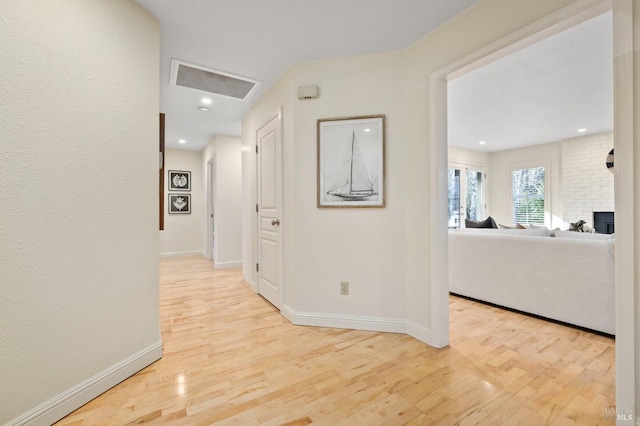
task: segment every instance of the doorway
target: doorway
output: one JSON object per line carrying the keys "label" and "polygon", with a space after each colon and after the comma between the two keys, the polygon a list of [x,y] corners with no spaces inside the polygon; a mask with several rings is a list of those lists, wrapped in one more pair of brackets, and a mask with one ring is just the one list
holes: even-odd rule
{"label": "doorway", "polygon": [[447,223],[449,229],[463,228],[466,227],[465,220],[476,221],[480,221],[484,219],[485,215],[485,186],[486,174],[481,166],[468,165],[449,163],[447,183],[448,189],[448,218]]}
{"label": "doorway", "polygon": [[[635,307],[634,236],[634,157],[633,153],[634,127],[634,96],[628,85],[633,83],[634,67],[633,60],[633,0],[621,0],[613,4],[614,61],[615,71],[614,81],[615,101],[614,131],[616,135],[615,150],[617,156],[623,155],[627,162],[615,170],[615,209],[617,219],[630,224],[628,232],[616,239],[615,284],[616,294],[616,407],[626,408],[635,406],[636,359],[634,316]],[[429,78],[429,89],[430,103],[429,118],[430,126],[429,165],[432,169],[430,176],[433,181],[435,204],[445,205],[447,198],[446,177],[447,173],[447,81],[455,78],[507,54],[612,9],[611,2],[603,1],[594,2],[576,2],[494,43],[431,74]],[[448,283],[448,261],[431,262],[431,323],[434,346],[441,347],[449,344]],[[445,209],[432,208],[429,226],[433,230],[431,247],[443,253],[448,251]]]}

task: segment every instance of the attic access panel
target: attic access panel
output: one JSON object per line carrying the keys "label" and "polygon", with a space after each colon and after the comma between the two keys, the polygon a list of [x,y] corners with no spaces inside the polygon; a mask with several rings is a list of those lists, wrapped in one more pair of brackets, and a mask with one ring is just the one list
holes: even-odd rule
{"label": "attic access panel", "polygon": [[203,67],[178,60],[172,58],[171,75],[170,85],[184,87],[203,91],[215,95],[244,101],[248,101],[262,83],[259,81]]}

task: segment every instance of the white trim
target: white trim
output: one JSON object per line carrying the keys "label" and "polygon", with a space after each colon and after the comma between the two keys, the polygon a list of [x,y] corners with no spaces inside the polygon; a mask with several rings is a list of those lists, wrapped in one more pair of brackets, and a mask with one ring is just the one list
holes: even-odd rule
{"label": "white trim", "polygon": [[435,346],[433,336],[431,330],[411,321],[407,320],[406,323],[406,334],[418,340],[431,346]]}
{"label": "white trim", "polygon": [[214,261],[214,265],[215,269],[219,269],[234,268],[242,267],[242,262],[241,260],[237,260],[235,261],[215,262]]}
{"label": "white trim", "polygon": [[488,165],[487,164],[477,163],[466,162],[452,161],[448,161],[448,167],[451,168],[465,169],[474,170],[485,172],[488,167]]}
{"label": "white trim", "polygon": [[162,343],[160,340],[155,343],[106,369],[90,378],[56,396],[48,401],[9,422],[4,426],[12,426],[32,424],[37,425],[48,425],[54,423],[106,391],[158,360],[162,357]]}
{"label": "white trim", "polygon": [[244,279],[247,283],[251,289],[254,293],[258,294],[256,283],[249,277],[248,278],[245,274]]}
{"label": "white trim", "polygon": [[282,310],[282,315],[295,325],[325,327],[371,331],[383,332],[406,333],[406,323],[404,319],[396,319],[342,315],[320,313],[302,312],[297,312],[285,304]]}
{"label": "white trim", "polygon": [[297,312],[285,304],[281,312],[283,316],[293,324],[299,326],[307,326],[326,327],[367,331],[399,333],[406,334],[428,345],[435,346],[433,337],[430,330],[408,320],[396,318],[384,318],[360,316],[356,316],[303,312]]}
{"label": "white trim", "polygon": [[441,348],[449,345],[449,332],[448,237],[448,152],[447,129],[447,83],[443,75],[434,72],[429,79],[429,121],[430,125],[429,144],[429,186],[431,203],[429,209],[429,226],[431,230],[430,249],[430,303],[431,325],[431,346]]}
{"label": "white trim", "polygon": [[[639,165],[634,163],[634,144],[638,142],[639,137],[634,128],[634,118],[638,111],[634,110],[639,81],[634,80],[634,51],[634,9],[640,6],[632,0],[615,0],[613,6],[614,82],[614,143],[616,158],[614,173],[614,191],[616,222],[624,225],[624,232],[617,232],[616,239],[615,278],[616,298],[616,346],[615,350],[616,372],[616,408],[621,409],[636,408],[636,417],[638,413],[636,404],[638,380],[636,314],[637,300],[635,285],[637,277],[635,268],[637,228],[637,190],[634,186],[634,181]],[[618,424],[627,424],[632,422],[618,420]],[[640,27],[640,22],[635,21],[635,25]]]}
{"label": "white trim", "polygon": [[194,250],[192,251],[188,251],[168,252],[160,253],[159,256],[161,259],[166,258],[187,257],[194,256],[201,256],[206,259],[206,254],[201,250]]}

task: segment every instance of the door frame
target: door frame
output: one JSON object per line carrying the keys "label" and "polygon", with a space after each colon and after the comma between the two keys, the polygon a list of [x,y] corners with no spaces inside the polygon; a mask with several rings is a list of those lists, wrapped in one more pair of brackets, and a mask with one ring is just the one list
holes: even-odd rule
{"label": "door frame", "polygon": [[[464,191],[465,201],[465,210],[467,209],[466,202],[466,175],[467,171],[475,171],[483,174],[483,178],[482,185],[483,183],[482,196],[482,217],[486,216],[487,206],[487,167],[483,165],[461,162],[449,161],[447,167],[448,170],[453,169],[457,169],[465,173],[464,180],[462,174],[460,177],[460,202],[461,206],[460,208],[462,211],[462,197]],[[459,228],[464,228],[462,220]],[[467,219],[465,211],[464,214],[464,220]],[[464,186],[465,191],[462,190]]]}
{"label": "door frame", "polygon": [[[284,247],[287,222],[284,217],[284,148],[283,125],[283,118],[282,107],[278,107],[276,111],[260,121],[261,123],[257,128],[254,134],[254,145],[255,159],[254,170],[256,178],[256,190],[253,204],[257,206],[261,182],[260,177],[259,161],[257,149],[258,145],[258,133],[275,118],[277,123],[276,141],[279,153],[280,169],[276,172],[280,173],[280,182],[278,190],[281,194],[278,198],[278,209],[280,217],[278,248],[277,273],[280,278],[279,289],[281,305],[279,308],[282,313],[285,305],[284,292],[285,283],[284,268]],[[255,249],[255,263],[259,264],[261,260],[260,245],[260,221],[258,212],[254,210],[253,241]],[[254,268],[253,271],[255,275],[255,292],[260,295],[260,272]]]}
{"label": "door frame", "polygon": [[432,197],[429,224],[432,234],[431,240],[430,307],[433,346],[442,347],[449,345],[448,263],[447,198],[447,82],[517,50],[613,9],[614,77],[614,125],[616,158],[615,179],[615,208],[617,219],[628,225],[627,231],[616,236],[616,264],[615,273],[616,311],[616,406],[622,409],[634,408],[636,404],[635,386],[636,382],[635,311],[636,304],[634,259],[635,255],[634,168],[634,99],[632,90],[624,86],[634,83],[633,42],[633,0],[579,0],[489,45],[432,73],[429,77],[429,103],[430,143],[428,149],[429,178]]}
{"label": "door frame", "polygon": [[215,254],[213,249],[214,243],[214,239],[213,235],[216,227],[214,221],[211,221],[211,215],[214,214],[215,204],[215,155],[207,161],[206,166],[207,170],[206,179],[207,179],[206,184],[207,191],[206,198],[207,202],[206,211],[206,236],[205,240],[206,242],[205,259],[211,259],[215,263]]}

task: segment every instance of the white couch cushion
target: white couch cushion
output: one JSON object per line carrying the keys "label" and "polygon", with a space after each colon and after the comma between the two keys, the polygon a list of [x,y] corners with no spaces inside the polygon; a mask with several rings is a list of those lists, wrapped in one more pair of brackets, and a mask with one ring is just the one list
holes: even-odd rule
{"label": "white couch cushion", "polygon": [[570,238],[590,240],[608,240],[614,237],[612,234],[605,234],[591,233],[581,232],[569,231],[555,230],[555,238]]}
{"label": "white couch cushion", "polygon": [[525,228],[527,229],[503,229],[481,228],[459,228],[461,229],[450,230],[450,232],[463,233],[480,233],[494,235],[501,235],[524,236],[543,236],[550,237],[550,232],[547,228],[533,229]]}

